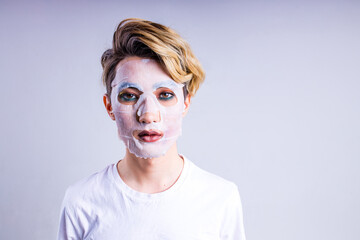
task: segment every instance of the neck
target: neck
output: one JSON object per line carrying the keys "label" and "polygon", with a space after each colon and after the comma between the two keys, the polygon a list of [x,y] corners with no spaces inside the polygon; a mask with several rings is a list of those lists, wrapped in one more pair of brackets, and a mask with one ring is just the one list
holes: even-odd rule
{"label": "neck", "polygon": [[174,144],[165,155],[157,158],[152,158],[146,159],[138,157],[131,153],[127,149],[124,159],[117,164],[119,174],[122,179],[128,186],[137,191],[147,193],[155,193],[164,191],[171,187],[176,182],[182,171],[183,167],[183,159],[178,155],[176,143]]}

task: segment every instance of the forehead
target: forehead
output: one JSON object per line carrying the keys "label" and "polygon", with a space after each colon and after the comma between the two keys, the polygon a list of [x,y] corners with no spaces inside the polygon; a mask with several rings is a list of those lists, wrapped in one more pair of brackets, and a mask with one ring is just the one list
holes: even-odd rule
{"label": "forehead", "polygon": [[162,82],[168,82],[177,85],[171,78],[163,69],[159,63],[154,60],[150,59],[146,59],[137,57],[128,57],[119,63],[116,68],[116,75],[111,85],[114,87],[122,83],[133,83],[139,85],[143,87],[151,87]]}

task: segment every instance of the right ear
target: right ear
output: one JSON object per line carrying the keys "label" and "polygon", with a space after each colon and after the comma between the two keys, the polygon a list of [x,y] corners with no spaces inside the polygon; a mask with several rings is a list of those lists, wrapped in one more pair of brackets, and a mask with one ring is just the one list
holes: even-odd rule
{"label": "right ear", "polygon": [[108,114],[112,120],[115,120],[115,118],[112,107],[109,96],[107,95],[109,94],[104,94],[103,99],[104,104],[106,109],[108,113]]}

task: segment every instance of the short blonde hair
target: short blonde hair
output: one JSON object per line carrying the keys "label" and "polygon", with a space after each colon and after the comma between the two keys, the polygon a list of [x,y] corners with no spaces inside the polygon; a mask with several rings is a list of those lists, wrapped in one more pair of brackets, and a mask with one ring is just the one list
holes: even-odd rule
{"label": "short blonde hair", "polygon": [[205,75],[200,63],[193,53],[188,43],[173,30],[160,24],[145,20],[136,18],[129,18],[120,22],[113,36],[112,48],[105,51],[102,56],[101,61],[103,72],[102,79],[109,96],[111,93],[111,83],[114,79],[116,74],[116,67],[118,63],[127,57],[134,56],[153,59],[160,63],[172,78],[176,82],[185,84],[186,95],[194,96],[200,85],[204,81]]}

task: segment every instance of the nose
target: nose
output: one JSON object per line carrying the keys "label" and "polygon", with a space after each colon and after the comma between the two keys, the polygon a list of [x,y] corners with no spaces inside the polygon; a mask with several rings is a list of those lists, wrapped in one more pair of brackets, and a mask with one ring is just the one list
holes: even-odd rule
{"label": "nose", "polygon": [[150,96],[146,97],[144,97],[144,99],[140,105],[137,112],[138,119],[140,123],[149,123],[160,122],[161,120],[160,111],[159,107],[156,102],[156,98],[155,100]]}
{"label": "nose", "polygon": [[155,113],[150,112],[146,112],[148,113],[145,113],[140,116],[139,117],[139,122],[143,123],[147,123],[147,124],[156,122],[160,122],[160,113],[158,112],[153,112]]}

